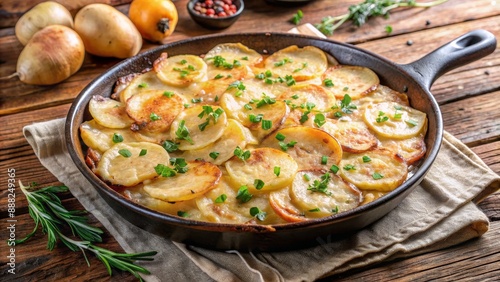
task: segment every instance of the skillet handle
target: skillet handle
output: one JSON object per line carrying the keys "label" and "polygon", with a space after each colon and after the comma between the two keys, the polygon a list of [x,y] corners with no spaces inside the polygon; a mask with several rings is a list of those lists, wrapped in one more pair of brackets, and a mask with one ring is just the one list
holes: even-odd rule
{"label": "skillet handle", "polygon": [[491,54],[496,49],[496,39],[494,35],[486,30],[478,29],[467,33],[451,41],[435,50],[418,60],[401,66],[413,76],[417,82],[428,90],[432,85],[440,76],[449,71],[456,68],[467,64]]}

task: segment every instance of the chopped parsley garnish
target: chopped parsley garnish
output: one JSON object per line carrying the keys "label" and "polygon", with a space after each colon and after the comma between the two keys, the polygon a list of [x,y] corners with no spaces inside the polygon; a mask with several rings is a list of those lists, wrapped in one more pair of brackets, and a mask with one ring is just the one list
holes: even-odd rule
{"label": "chopped parsley garnish", "polygon": [[294,73],[299,72],[304,69],[308,66],[308,63],[306,62],[304,63],[303,63],[301,68],[298,68],[293,71]]}
{"label": "chopped parsley garnish", "polygon": [[132,153],[127,149],[120,149],[118,152],[120,155],[127,158],[132,156]]}
{"label": "chopped parsley garnish", "polygon": [[147,154],[147,149],[141,149],[140,154],[139,152],[139,156],[143,156]]}
{"label": "chopped parsley garnish", "polygon": [[400,119],[402,118],[402,114],[403,113],[397,112],[402,110],[402,107],[397,105],[395,105],[394,108],[395,108],[394,119]]}
{"label": "chopped parsley garnish", "polygon": [[260,73],[260,74],[255,75],[255,78],[261,80],[265,79],[265,74],[264,73]]}
{"label": "chopped parsley garnish", "polygon": [[378,116],[376,119],[377,124],[378,123],[381,123],[387,121],[389,119],[388,115],[387,117],[383,111],[379,111]]}
{"label": "chopped parsley garnish", "polygon": [[286,137],[286,136],[281,133],[277,133],[275,137],[276,139],[280,141],[284,141]]}
{"label": "chopped parsley garnish", "polygon": [[233,154],[237,157],[243,161],[245,161],[250,158],[251,154],[249,150],[247,150],[245,151],[238,146],[234,151]]}
{"label": "chopped parsley garnish", "polygon": [[355,166],[351,164],[348,164],[344,166],[343,169],[348,171],[351,170],[356,170]]}
{"label": "chopped parsley garnish", "polygon": [[387,34],[391,34],[393,30],[392,26],[388,25],[386,27],[385,25],[385,30]]}
{"label": "chopped parsley garnish", "polygon": [[182,211],[177,211],[177,215],[181,217],[187,217],[189,216],[188,212]]}
{"label": "chopped parsley garnish", "polygon": [[321,163],[322,165],[326,165],[328,160],[328,157],[326,156],[322,156],[321,159]]}
{"label": "chopped parsley garnish", "polygon": [[339,172],[339,167],[337,165],[333,165],[330,167],[330,171],[335,174],[337,174],[338,170]]}
{"label": "chopped parsley garnish", "polygon": [[327,172],[320,177],[320,180],[314,180],[313,184],[310,184],[308,189],[309,191],[323,193],[327,195],[331,195],[331,191],[330,193],[327,189],[328,187],[328,183],[330,180],[330,174]]}
{"label": "chopped parsley garnish", "polygon": [[249,193],[248,188],[247,186],[243,185],[238,189],[238,191],[236,197],[241,203],[245,203],[249,201],[250,201],[253,196],[253,195]]}
{"label": "chopped parsley garnish", "polygon": [[275,63],[274,65],[275,67],[279,67],[285,65],[286,63],[290,63],[294,61],[288,58],[285,58],[283,59],[282,60]]}
{"label": "chopped parsley garnish", "polygon": [[272,127],[272,121],[270,120],[262,120],[262,129],[267,130],[271,129]]}
{"label": "chopped parsley garnish", "polygon": [[310,177],[308,174],[304,174],[303,177],[305,181],[310,181],[311,178]]}
{"label": "chopped parsley garnish", "polygon": [[243,83],[243,82],[238,80],[233,82],[228,86],[226,90],[237,89],[236,93],[234,95],[237,97],[241,96],[246,88],[246,87]]}
{"label": "chopped parsley garnish", "polygon": [[147,88],[148,86],[148,84],[144,82],[143,82],[139,84],[138,83],[138,88]]}
{"label": "chopped parsley garnish", "polygon": [[114,133],[112,139],[113,143],[118,143],[123,142],[124,139],[123,136],[117,133]]}
{"label": "chopped parsley garnish", "polygon": [[190,134],[188,129],[185,125],[185,120],[181,120],[177,129],[175,133],[178,140],[185,140],[189,142],[190,144],[194,144],[193,140],[191,139]]}
{"label": "chopped parsley garnish", "polygon": [[154,169],[157,174],[163,177],[172,177],[176,175],[177,173],[175,170],[167,166],[162,164],[158,164]]}
{"label": "chopped parsley garnish", "polygon": [[285,76],[285,81],[287,85],[287,86],[291,86],[296,84],[296,82],[294,78],[292,77],[294,76],[288,75]]}
{"label": "chopped parsley garnish", "polygon": [[255,179],[254,182],[254,187],[258,190],[260,190],[264,187],[265,183],[260,179]]}
{"label": "chopped parsley garnish", "polygon": [[365,156],[362,157],[363,162],[366,163],[371,161],[371,158],[370,157],[365,155]]}
{"label": "chopped parsley garnish", "polygon": [[[347,94],[346,93],[340,103],[340,107],[342,112],[348,114],[354,113],[353,112],[353,110],[358,108],[357,107],[357,106],[351,103],[352,100],[351,97]],[[336,117],[341,117],[343,113],[337,112],[335,114]],[[333,106],[332,109],[334,109]],[[335,107],[336,109],[336,106]]]}
{"label": "chopped parsley garnish", "polygon": [[296,94],[292,96],[291,97],[291,98],[296,99],[300,98],[298,97],[300,96]]}
{"label": "chopped parsley garnish", "polygon": [[327,87],[333,87],[334,85],[333,81],[331,79],[327,78],[325,80],[324,78],[323,84]]}
{"label": "chopped parsley garnish", "polygon": [[217,197],[214,201],[216,203],[222,203],[226,201],[227,197],[227,195],[225,194],[221,194],[221,195]]}
{"label": "chopped parsley garnish", "polygon": [[216,79],[220,79],[224,77],[223,75],[219,74],[218,74],[213,78]]}
{"label": "chopped parsley garnish", "polygon": [[343,88],[343,91],[348,91],[349,90],[349,86],[348,88],[347,86]]}
{"label": "chopped parsley garnish", "polygon": [[411,120],[406,120],[405,122],[411,127],[417,126],[418,125],[417,121]]}
{"label": "chopped parsley garnish", "polygon": [[163,95],[169,98],[171,98],[174,94],[174,92],[170,91],[165,91],[164,90]]}
{"label": "chopped parsley garnish", "polygon": [[303,18],[303,12],[299,9],[293,16],[290,21],[294,24],[297,25],[298,25]]}
{"label": "chopped parsley garnish", "polygon": [[212,159],[216,160],[220,153],[218,152],[217,152],[213,151],[215,152],[210,152],[209,155]]}
{"label": "chopped parsley garnish", "polygon": [[156,121],[161,119],[162,118],[155,113],[153,111],[150,115],[150,120],[152,121]]}
{"label": "chopped parsley garnish", "polygon": [[234,69],[232,68],[237,67],[241,66],[241,63],[239,61],[235,60],[234,59],[233,64],[229,63],[224,57],[217,55],[217,56],[205,59],[208,61],[213,60],[214,66],[223,68],[228,69]]}
{"label": "chopped parsley garnish", "polygon": [[250,114],[249,116],[249,120],[253,123],[257,123],[262,121],[263,117],[263,114],[259,114],[255,115],[254,114]]}
{"label": "chopped parsley garnish", "polygon": [[263,98],[257,102],[256,103],[256,107],[259,108],[266,105],[270,105],[276,103],[276,101],[275,99],[268,96],[264,93],[263,94]]}
{"label": "chopped parsley garnish", "polygon": [[377,172],[374,172],[372,176],[374,180],[378,180],[383,178],[384,176],[381,174]]}
{"label": "chopped parsley garnish", "polygon": [[332,213],[338,213],[339,211],[338,205],[337,207],[336,205],[334,209],[332,209]]}
{"label": "chopped parsley garnish", "polygon": [[175,171],[179,173],[184,173],[188,171],[187,163],[184,158],[170,158],[169,163],[173,166]]}
{"label": "chopped parsley garnish", "polygon": [[257,218],[258,220],[263,221],[264,221],[267,215],[267,213],[262,211],[257,207],[253,207],[251,208],[250,209],[250,215]]}
{"label": "chopped parsley garnish", "polygon": [[200,119],[204,117],[205,116],[207,116],[206,121],[198,125],[198,127],[200,131],[204,131],[205,127],[209,124],[210,120],[213,120],[213,123],[216,124],[219,118],[224,112],[222,108],[218,108],[214,111],[212,107],[212,106],[205,105],[201,107],[204,109],[197,115]]}
{"label": "chopped parsley garnish", "polygon": [[187,63],[187,60],[184,59],[178,62],[182,65],[183,65]]}
{"label": "chopped parsley garnish", "polygon": [[246,110],[252,110],[253,109],[251,105],[247,104],[245,104],[244,107]]}
{"label": "chopped parsley garnish", "polygon": [[174,142],[169,140],[165,140],[162,144],[162,146],[166,151],[170,153],[175,151],[178,150],[178,144]]}
{"label": "chopped parsley garnish", "polygon": [[320,210],[317,206],[316,208],[308,210],[310,212],[320,212]]}
{"label": "chopped parsley garnish", "polygon": [[203,102],[203,98],[201,97],[199,98],[192,98],[191,101],[193,103],[198,103]]}
{"label": "chopped parsley garnish", "polygon": [[240,59],[243,60],[248,61],[249,60],[248,56],[245,56]]}
{"label": "chopped parsley garnish", "polygon": [[320,113],[316,114],[315,117],[314,122],[317,127],[320,127],[326,123],[326,119],[324,115]]}
{"label": "chopped parsley garnish", "polygon": [[297,144],[297,141],[291,141],[287,143],[281,141],[280,140],[279,145],[283,152],[284,150],[285,152],[289,149],[288,148],[294,147],[295,144]]}
{"label": "chopped parsley garnish", "polygon": [[278,178],[280,174],[280,167],[279,166],[275,166],[274,169],[274,173]]}

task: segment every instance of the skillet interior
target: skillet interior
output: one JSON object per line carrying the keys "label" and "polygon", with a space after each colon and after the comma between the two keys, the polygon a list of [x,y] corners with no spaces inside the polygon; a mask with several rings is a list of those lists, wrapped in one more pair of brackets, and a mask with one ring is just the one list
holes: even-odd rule
{"label": "skillet interior", "polygon": [[[91,82],[74,101],[66,122],[66,140],[69,152],[73,160],[82,173],[93,185],[108,204],[127,220],[146,230],[174,240],[212,249],[255,249],[265,251],[290,249],[318,244],[347,234],[360,229],[379,219],[399,204],[423,178],[437,155],[442,137],[442,122],[439,108],[429,91],[419,84],[402,67],[374,54],[349,45],[300,35],[273,33],[244,34],[209,36],[194,38],[161,46],[124,61]],[[128,200],[110,188],[87,167],[84,161],[86,149],[79,136],[79,126],[82,122],[91,118],[88,109],[88,102],[94,94],[109,96],[116,81],[119,77],[151,67],[153,61],[163,52],[167,52],[171,55],[184,54],[204,54],[219,43],[239,42],[261,53],[272,53],[291,45],[305,46],[310,45],[315,46],[334,56],[341,64],[365,66],[375,71],[380,78],[381,83],[394,89],[408,94],[412,107],[426,113],[428,118],[428,129],[426,140],[427,152],[419,168],[409,180],[399,187],[376,201],[330,217],[301,222],[270,226],[225,224],[208,223],[184,219],[160,213],[138,205]]]}

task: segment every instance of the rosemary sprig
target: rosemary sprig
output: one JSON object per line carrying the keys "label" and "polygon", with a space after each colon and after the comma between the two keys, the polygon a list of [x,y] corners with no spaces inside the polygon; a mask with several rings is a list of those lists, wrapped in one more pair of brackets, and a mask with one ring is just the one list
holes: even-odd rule
{"label": "rosemary sprig", "polygon": [[[148,270],[140,266],[135,265],[133,261],[140,260],[150,261],[154,259],[150,257],[156,255],[156,251],[129,254],[125,253],[117,253],[94,245],[91,243],[103,241],[100,235],[104,232],[101,229],[91,226],[87,222],[88,218],[82,215],[86,211],[68,211],[62,204],[56,193],[65,192],[69,189],[65,186],[51,186],[32,191],[32,186],[25,186],[19,181],[19,186],[26,197],[28,201],[29,214],[35,220],[35,229],[24,238],[14,241],[16,245],[24,242],[34,235],[37,230],[39,225],[42,227],[42,232],[48,236],[47,248],[52,251],[58,240],[73,251],[81,250],[89,267],[90,265],[84,250],[93,252],[103,263],[111,277],[113,268],[129,272],[141,281],[143,281],[139,273],[150,274]],[[74,236],[77,236],[83,240],[73,240],[62,233],[60,228],[65,224],[70,227]]]}
{"label": "rosemary sprig", "polygon": [[332,35],[335,30],[348,20],[351,20],[355,26],[362,26],[370,17],[383,16],[388,19],[389,15],[389,11],[401,7],[413,7],[426,8],[442,4],[449,0],[434,0],[436,1],[422,3],[415,0],[366,0],[359,4],[351,5],[348,9],[349,12],[345,14],[333,17],[329,16],[322,19],[321,23],[315,25],[316,28],[326,35]]}

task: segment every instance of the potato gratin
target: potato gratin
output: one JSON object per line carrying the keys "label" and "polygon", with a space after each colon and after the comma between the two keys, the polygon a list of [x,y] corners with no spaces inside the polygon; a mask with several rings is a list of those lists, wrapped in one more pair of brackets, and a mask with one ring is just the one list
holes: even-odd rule
{"label": "potato gratin", "polygon": [[88,105],[93,120],[86,121],[80,126],[81,137],[88,148],[86,162],[99,177],[130,200],[157,211],[196,220],[224,223],[276,224],[301,221],[338,214],[374,200],[402,184],[408,177],[410,169],[425,153],[426,114],[410,107],[407,96],[380,84],[378,76],[370,69],[359,66],[341,65],[332,57],[316,47],[289,47],[265,56],[237,42],[217,45],[204,56],[162,54],[154,63],[154,68],[119,79],[112,97],[94,96]]}

